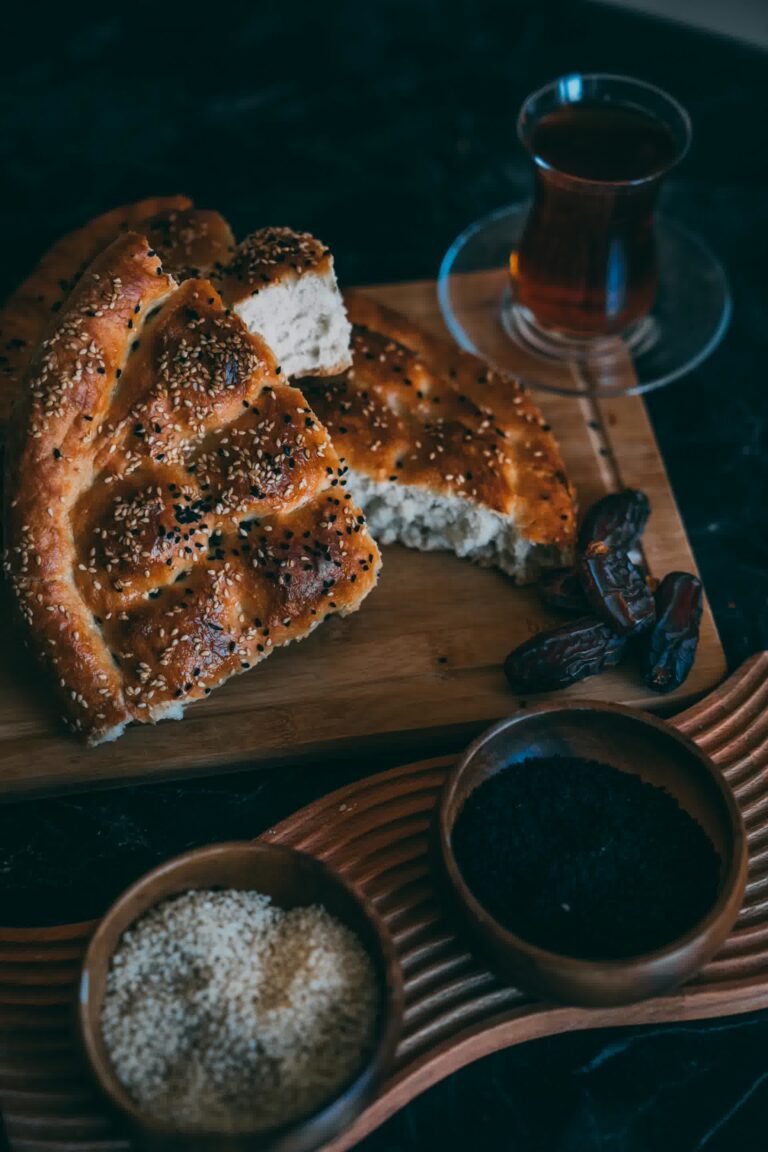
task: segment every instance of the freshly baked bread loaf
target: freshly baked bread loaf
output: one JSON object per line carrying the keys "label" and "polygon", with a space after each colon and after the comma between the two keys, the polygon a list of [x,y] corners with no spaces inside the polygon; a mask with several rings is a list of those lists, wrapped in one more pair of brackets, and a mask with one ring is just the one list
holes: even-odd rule
{"label": "freshly baked bread loaf", "polygon": [[308,233],[295,232],[289,228],[270,227],[253,233],[237,247],[230,263],[216,282],[224,299],[242,319],[250,331],[264,337],[288,378],[300,378],[309,375],[322,376],[340,373],[350,365],[350,327],[336,280],[332,255],[324,245]]}
{"label": "freshly baked bread loaf", "polygon": [[96,256],[122,232],[135,228],[147,237],[162,259],[165,270],[180,279],[193,275],[207,275],[230,257],[234,242],[229,226],[219,213],[194,209],[190,200],[182,195],[148,199],[117,208],[92,220],[85,226],[63,237],[43,257],[35,269],[0,310],[0,427],[6,423],[20,380],[27,368],[37,347],[84,270]]}
{"label": "freshly baked bread loaf", "polygon": [[80,276],[31,362],[9,428],[6,476],[5,568],[32,644],[59,684],[69,722],[93,744],[117,738],[131,720],[150,722],[181,715],[185,706],[269,655],[277,647],[308,635],[328,614],[353,612],[376,582],[380,558],[360,512],[344,488],[344,470],[326,432],[299,391],[289,386],[268,347],[229,312],[208,280],[189,279],[179,288],[145,238],[130,231],[116,239]]}
{"label": "freshly baked bread loaf", "polygon": [[365,511],[371,531],[380,544],[398,542],[423,550],[450,549],[481,564],[497,566],[521,583],[534,579],[542,568],[561,565],[569,561],[575,534],[574,499],[555,439],[527,391],[514,380],[490,370],[484,362],[457,349],[453,344],[426,334],[404,318],[357,292],[345,296],[353,331],[353,367],[333,380],[304,381],[305,393],[330,432],[339,455],[349,467],[348,488]]}

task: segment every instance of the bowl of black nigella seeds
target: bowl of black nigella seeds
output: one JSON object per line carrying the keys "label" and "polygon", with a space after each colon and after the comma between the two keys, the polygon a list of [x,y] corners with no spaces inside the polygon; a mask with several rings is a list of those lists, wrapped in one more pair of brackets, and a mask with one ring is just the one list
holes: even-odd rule
{"label": "bowl of black nigella seeds", "polygon": [[686,980],[713,956],[731,930],[745,892],[748,847],[742,819],[729,787],[712,760],[672,726],[650,715],[619,706],[581,702],[540,705],[500,723],[477,739],[446,781],[437,814],[438,857],[454,907],[496,972],[525,988],[567,1003],[598,1006],[628,1003],[664,991]]}

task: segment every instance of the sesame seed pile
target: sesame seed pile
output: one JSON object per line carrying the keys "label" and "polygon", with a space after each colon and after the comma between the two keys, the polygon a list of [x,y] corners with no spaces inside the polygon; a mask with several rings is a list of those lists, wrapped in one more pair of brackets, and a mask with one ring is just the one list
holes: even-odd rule
{"label": "sesame seed pile", "polygon": [[332,1100],[355,1075],[372,1043],[377,1009],[377,989],[371,961],[357,937],[319,905],[283,910],[272,905],[269,897],[249,890],[192,891],[160,903],[125,933],[112,959],[101,1021],[104,1041],[117,1076],[142,1110],[156,1119],[189,1130],[245,1131],[261,1130],[296,1121]]}

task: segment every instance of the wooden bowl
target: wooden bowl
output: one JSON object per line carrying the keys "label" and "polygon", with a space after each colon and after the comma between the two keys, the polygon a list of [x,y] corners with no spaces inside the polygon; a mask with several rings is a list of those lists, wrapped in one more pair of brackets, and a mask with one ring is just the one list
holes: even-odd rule
{"label": "wooden bowl", "polygon": [[[732,928],[743,899],[747,872],[747,841],[742,819],[730,788],[715,765],[693,742],[659,718],[624,707],[586,701],[544,704],[522,712],[490,728],[473,743],[447,779],[437,810],[438,856],[455,908],[496,972],[520,986],[549,998],[576,1005],[611,1007],[655,996],[689,978],[715,954]],[[479,903],[464,880],[452,851],[452,832],[468,795],[488,778],[515,761],[548,756],[570,756],[598,760],[667,790],[708,834],[722,862],[718,894],[708,914],[683,935],[655,951],[617,960],[588,960],[555,953],[536,946],[501,926]]]}
{"label": "wooden bowl", "polygon": [[[265,1150],[272,1152],[308,1152],[335,1137],[357,1117],[373,1096],[392,1059],[399,1034],[403,1008],[402,975],[389,934],[371,904],[323,862],[293,849],[265,843],[234,842],[214,845],[176,857],[147,874],[125,892],[108,911],[91,940],[83,962],[79,996],[79,1023],[82,1042],[95,1079],[108,1099],[127,1120],[137,1141],[144,1147],[226,1152]],[[285,909],[319,903],[357,935],[370,955],[379,988],[379,1007],[373,1044],[364,1065],[337,1096],[312,1115],[289,1126],[255,1132],[184,1131],[143,1114],[115,1075],[103,1041],[100,1022],[110,960],[125,930],[154,905],[168,897],[188,890],[219,887],[258,891],[269,895],[277,906]]]}

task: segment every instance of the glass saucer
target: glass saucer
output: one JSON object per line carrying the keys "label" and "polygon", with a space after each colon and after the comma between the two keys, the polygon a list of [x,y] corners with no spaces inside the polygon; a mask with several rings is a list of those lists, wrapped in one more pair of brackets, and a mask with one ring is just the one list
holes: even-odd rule
{"label": "glass saucer", "polygon": [[708,247],[697,237],[663,217],[658,220],[659,286],[653,311],[620,336],[583,341],[555,338],[539,329],[530,315],[514,302],[508,261],[520,238],[529,207],[526,202],[499,209],[472,224],[456,238],[443,259],[438,278],[438,297],[446,324],[460,346],[490,361],[497,369],[524,376],[529,385],[564,394],[615,395],[642,393],[662,386],[692,371],[716,349],[727,329],[733,307],[725,271]]}

